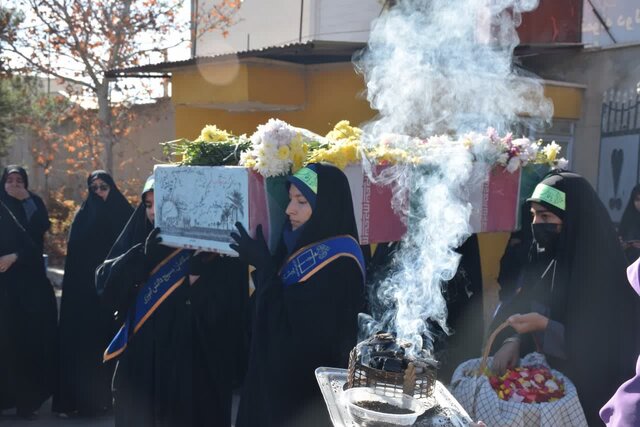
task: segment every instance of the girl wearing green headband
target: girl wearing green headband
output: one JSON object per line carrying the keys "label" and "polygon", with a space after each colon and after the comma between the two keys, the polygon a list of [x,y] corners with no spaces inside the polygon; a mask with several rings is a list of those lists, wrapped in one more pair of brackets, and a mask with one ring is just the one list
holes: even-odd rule
{"label": "girl wearing green headband", "polygon": [[554,172],[546,177],[537,187],[529,201],[533,217],[532,229],[534,241],[530,254],[530,260],[520,275],[520,287],[514,297],[501,305],[493,321],[492,330],[506,320],[512,328],[496,339],[493,369],[498,372],[516,364],[520,357],[535,350],[543,352],[552,367],[567,375],[575,385],[589,425],[600,425],[598,412],[619,385],[633,374],[633,364],[640,348],[638,329],[638,299],[626,282],[625,271],[626,264],[616,233],[607,211],[590,184],[581,176],[568,172]]}
{"label": "girl wearing green headband", "polygon": [[286,210],[288,220],[282,240],[273,257],[268,249],[258,226],[257,239],[250,238],[242,226],[238,225],[238,234],[233,234],[236,243],[231,246],[256,269],[254,280],[256,287],[249,364],[239,410],[237,427],[331,426],[328,414],[313,371],[320,366],[347,367],[349,351],[357,344],[357,315],[364,305],[364,276],[351,195],[347,178],[338,168],[323,164],[311,164],[289,179],[290,202]]}

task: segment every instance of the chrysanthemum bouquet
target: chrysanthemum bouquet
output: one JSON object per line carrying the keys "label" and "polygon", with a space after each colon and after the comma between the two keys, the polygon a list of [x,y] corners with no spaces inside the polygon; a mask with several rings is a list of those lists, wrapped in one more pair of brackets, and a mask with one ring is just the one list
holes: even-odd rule
{"label": "chrysanthemum bouquet", "polygon": [[271,177],[295,172],[303,166],[310,149],[320,144],[321,138],[303,129],[296,128],[281,120],[271,118],[266,124],[258,126],[257,130],[251,137],[251,149],[241,155],[239,164],[255,170],[265,177]]}
{"label": "chrysanthemum bouquet", "polygon": [[214,125],[207,125],[202,130],[198,138],[192,141],[184,138],[168,142],[162,143],[164,154],[183,165],[204,165],[213,166],[238,165],[242,153],[250,148],[251,140],[244,135],[236,136],[225,130],[220,129]]}
{"label": "chrysanthemum bouquet", "polygon": [[493,165],[503,166],[507,171],[512,173],[528,164],[545,164],[551,167],[566,168],[567,160],[559,157],[561,148],[555,141],[545,145],[540,140],[534,141],[524,137],[515,139],[511,133],[500,137],[494,128],[489,128],[486,133],[468,133],[459,138],[452,138],[446,135],[438,135],[425,139],[414,138],[403,135],[389,134],[381,136],[377,144],[365,146],[361,140],[363,131],[346,120],[340,121],[324,138],[305,129],[297,128],[279,119],[270,119],[266,124],[260,125],[250,138],[244,135],[236,136],[213,125],[206,125],[196,140],[181,139],[163,143],[165,154],[172,156],[174,160],[183,165],[241,165],[255,170],[264,176],[269,177],[294,173],[306,164],[314,162],[328,162],[342,169],[352,164],[358,164],[365,158],[372,164],[380,165],[407,164],[419,164],[441,150],[456,145],[463,145],[477,160]]}

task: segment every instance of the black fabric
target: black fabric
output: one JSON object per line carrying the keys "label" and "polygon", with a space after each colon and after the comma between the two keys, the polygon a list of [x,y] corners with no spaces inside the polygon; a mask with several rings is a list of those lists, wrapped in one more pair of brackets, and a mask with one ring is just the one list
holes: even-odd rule
{"label": "black fabric", "polygon": [[[253,426],[272,427],[331,425],[315,376],[315,369],[321,366],[347,367],[349,350],[355,346],[357,338],[357,314],[364,306],[363,277],[356,260],[342,257],[334,260],[306,281],[285,287],[274,270],[257,270],[253,280],[256,286],[248,370],[240,404],[237,427]],[[316,207],[297,242],[297,248],[334,236],[348,234],[357,239],[357,232],[348,182],[343,173],[335,167],[319,164],[316,169],[318,174],[318,189]],[[281,244],[276,256],[276,266],[283,266],[286,246]]]}
{"label": "black fabric", "polygon": [[121,193],[110,176],[103,171],[95,171],[87,180],[88,188],[97,177],[111,186],[106,201],[89,189],[88,196],[75,216],[68,239],[60,314],[60,378],[58,390],[54,395],[53,404],[54,412],[70,413],[76,411],[89,416],[111,407],[111,380],[113,373],[113,363],[102,364],[102,355],[114,334],[116,325],[110,312],[101,305],[95,287],[95,270],[103,261],[134,210]]}
{"label": "black fabric", "polygon": [[484,332],[483,287],[479,245],[477,235],[473,234],[456,251],[461,255],[460,264],[454,278],[443,286],[443,293],[447,307],[447,325],[453,334],[444,338],[444,342],[437,343],[433,346],[439,363],[438,378],[448,384],[456,367],[464,361],[481,356]]}
{"label": "black fabric", "polygon": [[55,389],[56,373],[57,308],[53,289],[46,276],[40,251],[4,203],[0,202],[0,256],[17,253],[19,259],[5,272],[0,274],[0,409],[17,408],[20,413],[28,414],[39,408]]}
{"label": "black fabric", "polygon": [[500,261],[500,269],[497,280],[500,286],[499,299],[502,302],[508,300],[513,296],[520,285],[520,277],[524,267],[529,262],[529,254],[532,247],[533,239],[531,227],[532,217],[530,210],[530,204],[527,202],[522,204],[520,214],[520,229],[512,233]]}
{"label": "black fabric", "polygon": [[[595,425],[599,422],[598,411],[615,391],[618,385],[633,374],[632,366],[638,353],[638,298],[626,282],[624,257],[608,213],[590,184],[579,175],[567,171],[550,175],[543,182],[566,193],[566,210],[561,235],[555,255],[557,262],[555,275],[552,271],[540,278],[552,259],[547,254],[534,254],[523,273],[522,286],[512,300],[502,305],[491,325],[492,330],[512,314],[531,312],[533,304],[550,307],[550,318],[564,324],[567,359],[562,360],[547,356],[551,365],[568,376],[575,384],[588,420]],[[522,353],[535,350],[531,335],[523,337]],[[514,331],[509,330],[496,340],[495,351],[505,337]]]}
{"label": "black fabric", "polygon": [[10,196],[5,190],[5,184],[10,173],[19,173],[22,177],[25,184],[25,189],[28,189],[28,176],[26,170],[19,166],[11,165],[6,167],[0,180],[0,198],[5,204],[28,233],[32,241],[35,243],[41,254],[44,252],[44,233],[49,230],[51,224],[49,218],[48,212],[42,199],[29,190],[30,197],[36,205],[37,211],[28,219],[22,201]]}
{"label": "black fabric", "polygon": [[[635,208],[634,203],[635,198],[640,194],[640,184],[633,188],[626,207],[623,213],[618,229],[618,233],[622,241],[626,242],[633,241],[640,241],[640,212]],[[636,261],[640,256],[640,249],[631,246],[624,251],[629,265]]]}
{"label": "black fabric", "polygon": [[[189,278],[164,301],[130,340],[127,349],[119,358],[114,378],[115,420],[116,427],[177,426],[226,426],[230,424],[231,394],[234,373],[237,369],[235,349],[238,341],[242,339],[238,331],[243,328],[243,306],[246,302],[248,290],[248,266],[233,257],[210,257],[190,264],[202,275],[193,285],[189,285]],[[131,310],[140,284],[148,273],[143,252],[143,243],[152,226],[146,217],[143,203],[136,210],[105,261],[96,271],[96,284],[104,302],[112,312],[119,312],[117,317],[122,321]],[[162,246],[155,261],[149,264],[154,266],[175,249]]]}

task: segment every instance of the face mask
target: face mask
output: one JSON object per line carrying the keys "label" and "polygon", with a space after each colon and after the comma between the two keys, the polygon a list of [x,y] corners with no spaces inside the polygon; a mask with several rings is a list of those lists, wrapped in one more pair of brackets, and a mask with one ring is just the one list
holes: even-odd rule
{"label": "face mask", "polygon": [[544,249],[544,251],[548,253],[554,251],[558,238],[560,234],[559,230],[562,226],[558,224],[548,223],[538,223],[536,224],[532,224],[531,226],[533,237],[538,246],[539,249]]}

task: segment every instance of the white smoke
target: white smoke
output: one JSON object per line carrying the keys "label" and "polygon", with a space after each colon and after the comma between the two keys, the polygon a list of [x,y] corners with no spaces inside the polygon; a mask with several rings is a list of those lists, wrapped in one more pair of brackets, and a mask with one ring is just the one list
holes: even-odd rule
{"label": "white smoke", "polygon": [[[446,305],[440,287],[455,275],[460,257],[455,251],[471,233],[469,222],[471,211],[467,196],[488,176],[490,154],[477,147],[472,151],[462,142],[466,132],[484,132],[489,126],[503,133],[517,125],[537,127],[550,121],[553,105],[543,97],[542,81],[513,67],[513,51],[519,42],[515,27],[520,23],[520,13],[534,9],[538,0],[401,0],[373,23],[368,48],[354,60],[356,67],[365,77],[369,103],[380,113],[376,119],[364,126],[364,144],[376,145],[391,134],[425,138],[440,134],[445,136],[431,139],[416,151],[416,138],[392,137],[389,145],[403,148],[420,157],[420,166],[398,166],[386,171],[378,180],[395,185],[396,204],[408,214],[409,229],[394,259],[393,273],[377,288],[378,305],[384,307],[367,326],[367,335],[378,329],[396,331],[399,338],[414,342],[414,349],[431,348],[431,338],[426,320],[437,322],[446,331]],[[406,202],[411,193],[411,207]]]}

